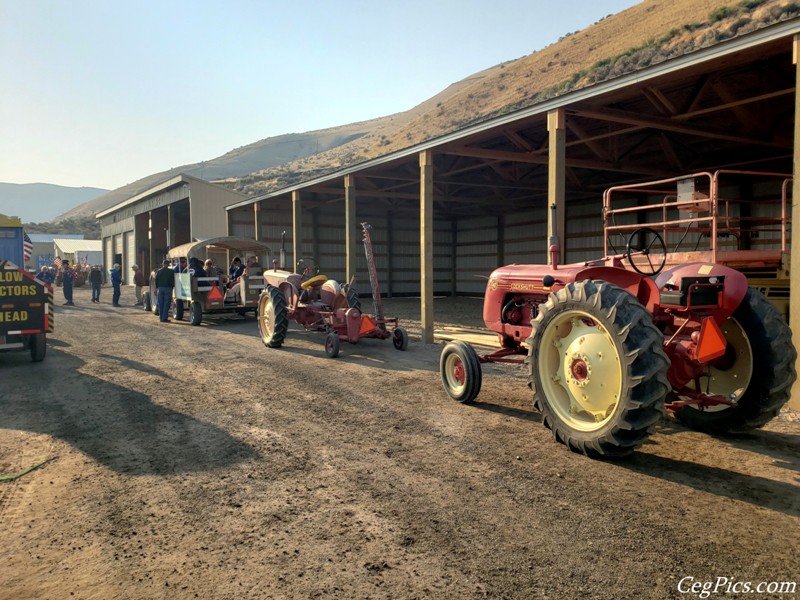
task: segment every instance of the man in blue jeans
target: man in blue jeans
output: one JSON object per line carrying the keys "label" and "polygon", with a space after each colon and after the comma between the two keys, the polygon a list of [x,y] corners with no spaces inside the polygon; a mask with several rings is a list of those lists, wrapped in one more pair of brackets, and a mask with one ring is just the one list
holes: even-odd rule
{"label": "man in blue jeans", "polygon": [[70,265],[69,260],[64,259],[62,262],[61,270],[62,274],[62,278],[63,294],[66,301],[64,304],[69,306],[73,306],[73,283],[76,276],[76,272]]}
{"label": "man in blue jeans", "polygon": [[122,280],[121,273],[121,269],[119,264],[115,263],[111,271],[111,281],[113,290],[112,299],[112,306],[116,307],[120,306],[119,302],[121,290],[121,284]]}
{"label": "man in blue jeans", "polygon": [[156,272],[155,279],[155,283],[157,290],[157,303],[159,314],[160,322],[169,322],[168,314],[171,303],[174,284],[174,272],[170,266],[170,260],[164,260],[163,267]]}

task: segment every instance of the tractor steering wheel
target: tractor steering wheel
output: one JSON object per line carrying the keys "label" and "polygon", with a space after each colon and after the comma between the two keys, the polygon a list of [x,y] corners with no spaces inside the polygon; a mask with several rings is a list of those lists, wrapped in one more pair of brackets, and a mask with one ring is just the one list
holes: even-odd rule
{"label": "tractor steering wheel", "polygon": [[633,231],[629,237],[627,242],[625,256],[635,272],[647,276],[655,276],[664,268],[666,260],[666,246],[662,237],[657,231],[649,227],[642,227]]}
{"label": "tractor steering wheel", "polygon": [[297,261],[297,272],[307,278],[313,277],[319,274],[320,269],[317,263],[314,259],[310,258],[302,258]]}

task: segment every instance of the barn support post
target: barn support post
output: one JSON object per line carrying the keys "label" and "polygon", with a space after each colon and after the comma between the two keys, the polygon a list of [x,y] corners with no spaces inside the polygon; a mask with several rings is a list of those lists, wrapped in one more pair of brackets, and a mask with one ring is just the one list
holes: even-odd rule
{"label": "barn support post", "polygon": [[[174,228],[173,205],[168,203],[167,207],[167,217],[166,240],[166,245],[169,250],[173,247],[174,233]],[[191,236],[190,239],[191,242]]]}
{"label": "barn support post", "polygon": [[558,261],[564,264],[566,253],[565,193],[566,127],[565,123],[566,119],[564,108],[558,108],[549,112],[547,121],[549,137],[548,154],[548,247],[547,262],[550,263],[551,257],[549,247],[557,242],[560,250]]}
{"label": "barn support post", "polygon": [[434,342],[433,329],[433,217],[433,159],[431,150],[420,151],[420,266],[421,288],[421,313],[422,339],[423,343],[430,344]]}
{"label": "barn support post", "polygon": [[[790,279],[790,304],[789,308],[790,320],[790,327],[793,333],[793,341],[795,348],[800,348],[800,200],[800,166],[798,162],[800,158],[800,96],[795,88],[794,138],[793,161],[793,172],[791,218]],[[795,65],[796,82],[800,81],[800,36],[796,35],[793,41],[793,61]],[[795,382],[788,406],[795,410],[800,410],[800,383]],[[795,367],[800,370],[800,358],[797,359]]]}
{"label": "barn support post", "polygon": [[292,192],[292,235],[293,257],[295,269],[299,259],[301,258],[302,248],[302,203],[300,191],[296,190]]}
{"label": "barn support post", "polygon": [[346,281],[349,283],[356,274],[357,269],[356,250],[357,244],[361,238],[359,238],[356,219],[356,213],[357,191],[355,185],[355,179],[352,173],[344,176],[345,196],[345,221],[346,233],[345,237],[346,249]]}
{"label": "barn support post", "polygon": [[[261,213],[261,201],[257,201],[253,203],[254,215],[254,238],[257,242],[262,240]],[[230,232],[230,225],[229,230]]]}

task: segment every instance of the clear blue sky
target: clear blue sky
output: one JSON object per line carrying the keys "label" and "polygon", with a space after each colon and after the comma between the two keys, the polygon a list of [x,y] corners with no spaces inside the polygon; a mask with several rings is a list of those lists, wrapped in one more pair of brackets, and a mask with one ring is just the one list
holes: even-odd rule
{"label": "clear blue sky", "polygon": [[232,0],[181,2],[170,0],[0,0],[0,181],[115,188],[155,172],[216,157],[230,150],[272,136],[336,126],[407,110],[464,77],[495,64],[527,55],[604,17],[636,4],[635,0],[590,1],[486,0]]}

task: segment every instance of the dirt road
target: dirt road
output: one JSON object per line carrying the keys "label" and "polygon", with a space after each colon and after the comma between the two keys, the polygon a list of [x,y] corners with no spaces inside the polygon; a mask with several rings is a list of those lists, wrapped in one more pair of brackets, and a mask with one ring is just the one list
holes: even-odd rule
{"label": "dirt road", "polygon": [[[436,373],[441,345],[425,346],[414,338],[419,323],[409,322],[413,340],[407,352],[397,352],[389,341],[368,340],[356,346],[344,344],[338,360],[324,358],[321,336],[292,329],[283,350],[269,350],[261,344],[253,318],[209,321],[197,328],[184,323],[159,324],[158,319],[134,307],[111,308],[107,292],[100,305],[92,305],[86,288],[79,288],[75,307],[59,307],[45,362],[32,364],[25,353],[0,354],[0,475],[15,474],[47,459],[55,459],[22,478],[0,482],[0,598],[545,598],[697,598],[678,590],[719,577],[751,583],[800,580],[800,415],[787,410],[760,433],[726,440],[692,432],[670,420],[661,422],[650,442],[630,460],[603,463],[579,456],[554,443],[532,409],[521,368],[488,366],[478,405],[462,407],[445,396]],[[449,322],[480,319],[480,301],[438,302],[436,315]],[[385,313],[418,316],[417,301],[391,301]],[[130,306],[133,294],[125,290],[121,301]]]}

